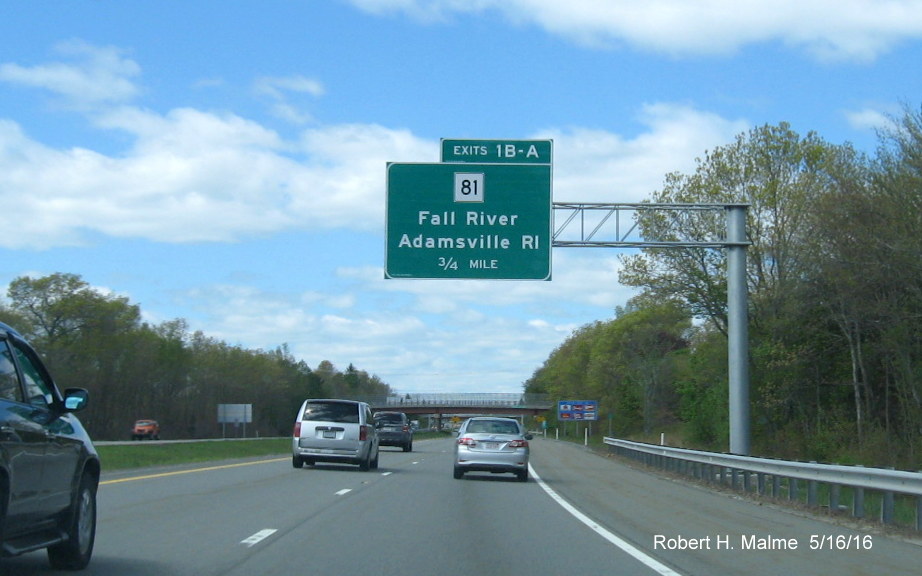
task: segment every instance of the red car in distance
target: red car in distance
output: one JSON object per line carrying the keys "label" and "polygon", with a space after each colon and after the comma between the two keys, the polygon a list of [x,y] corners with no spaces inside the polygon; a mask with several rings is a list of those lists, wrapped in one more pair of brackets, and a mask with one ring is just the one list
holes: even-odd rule
{"label": "red car in distance", "polygon": [[154,420],[145,419],[136,421],[132,429],[132,440],[141,440],[145,439],[154,440],[159,440],[160,430],[158,422]]}

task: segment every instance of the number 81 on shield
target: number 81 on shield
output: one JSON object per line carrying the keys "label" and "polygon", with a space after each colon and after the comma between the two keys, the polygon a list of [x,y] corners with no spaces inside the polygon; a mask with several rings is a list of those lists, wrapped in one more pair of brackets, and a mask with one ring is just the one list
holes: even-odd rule
{"label": "number 81 on shield", "polygon": [[484,173],[454,173],[454,202],[484,202]]}

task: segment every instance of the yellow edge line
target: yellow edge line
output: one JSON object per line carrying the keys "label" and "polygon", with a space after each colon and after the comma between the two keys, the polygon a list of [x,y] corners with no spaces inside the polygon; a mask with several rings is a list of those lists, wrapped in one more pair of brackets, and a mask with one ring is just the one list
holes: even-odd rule
{"label": "yellow edge line", "polygon": [[274,459],[215,466],[161,473],[102,481],[98,484],[107,485],[142,480],[166,477],[209,471],[233,468],[260,464],[284,461],[288,459],[287,457]]}

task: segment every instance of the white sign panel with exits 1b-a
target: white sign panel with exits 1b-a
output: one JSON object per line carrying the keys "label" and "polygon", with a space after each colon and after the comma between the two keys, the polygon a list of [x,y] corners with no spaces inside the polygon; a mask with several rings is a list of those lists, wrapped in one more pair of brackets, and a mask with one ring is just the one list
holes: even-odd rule
{"label": "white sign panel with exits 1b-a", "polygon": [[551,220],[551,165],[451,163],[392,163],[387,166],[386,255],[385,278],[550,280],[552,227]]}

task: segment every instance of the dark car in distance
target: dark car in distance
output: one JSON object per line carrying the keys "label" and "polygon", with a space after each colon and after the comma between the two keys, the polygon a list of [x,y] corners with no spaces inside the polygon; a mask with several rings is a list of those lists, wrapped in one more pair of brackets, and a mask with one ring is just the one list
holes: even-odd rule
{"label": "dark car in distance", "polygon": [[413,429],[410,422],[405,414],[400,412],[377,412],[374,416],[375,423],[378,433],[381,446],[394,446],[401,447],[405,453],[412,451],[413,443]]}
{"label": "dark car in distance", "polygon": [[94,548],[96,528],[96,496],[100,473],[99,458],[90,438],[73,412],[83,409],[89,399],[85,389],[71,388],[60,391],[36,352],[12,327],[0,322],[0,556],[13,556],[46,548],[51,567],[58,569],[80,570],[88,565]]}

